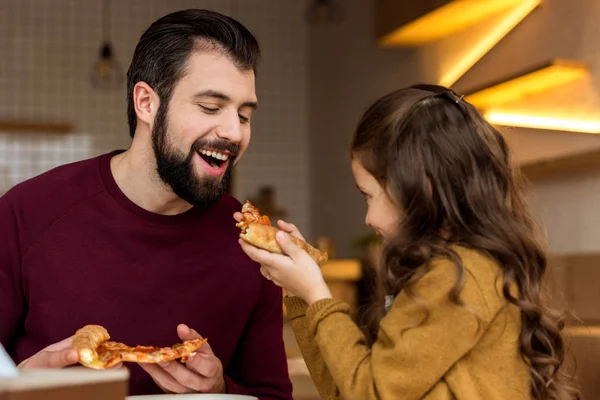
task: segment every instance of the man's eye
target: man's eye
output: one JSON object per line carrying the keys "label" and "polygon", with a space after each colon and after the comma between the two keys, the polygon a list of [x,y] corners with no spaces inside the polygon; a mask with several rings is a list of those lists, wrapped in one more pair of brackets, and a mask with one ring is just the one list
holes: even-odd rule
{"label": "man's eye", "polygon": [[206,112],[211,113],[217,112],[220,109],[218,108],[212,108],[201,105],[200,104],[201,109]]}
{"label": "man's eye", "polygon": [[239,115],[240,122],[244,123],[248,123],[250,120],[249,118],[242,115]]}

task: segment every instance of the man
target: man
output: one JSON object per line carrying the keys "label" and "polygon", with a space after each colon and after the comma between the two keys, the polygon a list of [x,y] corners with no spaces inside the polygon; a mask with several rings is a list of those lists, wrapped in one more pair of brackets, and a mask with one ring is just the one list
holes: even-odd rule
{"label": "man", "polygon": [[168,15],[154,22],[139,40],[127,77],[128,119],[132,141],[129,149],[58,167],[12,188],[0,201],[0,341],[21,368],[61,368],[78,363],[78,355],[70,347],[73,332],[87,324],[104,325],[114,340],[133,345],[170,346],[176,342],[201,336],[209,340],[185,365],[175,361],[159,364],[126,364],[131,369],[130,394],[205,392],[247,393],[265,399],[291,399],[291,391],[282,336],[282,303],[280,289],[260,276],[259,267],[247,258],[237,243],[238,232],[231,214],[240,209],[240,203],[223,192],[235,163],[242,156],[250,141],[250,122],[256,106],[255,73],[260,53],[258,43],[249,31],[233,19],[214,12],[199,10],[185,10]]}

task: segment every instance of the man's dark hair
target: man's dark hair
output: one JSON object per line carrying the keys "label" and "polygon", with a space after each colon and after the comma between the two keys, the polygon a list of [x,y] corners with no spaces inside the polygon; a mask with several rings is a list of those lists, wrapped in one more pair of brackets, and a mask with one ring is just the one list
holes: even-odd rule
{"label": "man's dark hair", "polygon": [[176,83],[184,76],[186,64],[193,51],[218,51],[228,56],[240,70],[256,72],[258,62],[260,58],[260,48],[256,39],[248,29],[232,18],[210,10],[188,9],[169,14],[155,21],[142,35],[135,49],[130,67],[127,73],[127,110],[130,135],[133,139],[136,130],[137,118],[133,101],[134,86],[141,81],[145,82],[158,94],[163,108],[168,104]]}

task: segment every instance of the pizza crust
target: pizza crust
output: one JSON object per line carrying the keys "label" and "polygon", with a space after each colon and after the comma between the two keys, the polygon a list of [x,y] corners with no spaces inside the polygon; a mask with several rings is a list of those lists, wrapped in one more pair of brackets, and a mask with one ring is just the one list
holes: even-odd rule
{"label": "pizza crust", "polygon": [[72,342],[72,347],[78,352],[80,363],[85,366],[92,368],[95,368],[98,361],[98,354],[95,349],[102,343],[110,339],[108,332],[104,327],[97,325],[87,325],[77,331]]}

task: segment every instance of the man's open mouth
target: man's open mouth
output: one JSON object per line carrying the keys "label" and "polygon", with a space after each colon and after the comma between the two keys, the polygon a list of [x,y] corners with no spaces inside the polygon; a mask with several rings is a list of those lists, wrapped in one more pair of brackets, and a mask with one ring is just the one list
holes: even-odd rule
{"label": "man's open mouth", "polygon": [[198,153],[209,165],[215,168],[221,168],[227,162],[230,157],[230,153],[222,151],[213,150],[205,149],[201,149]]}

